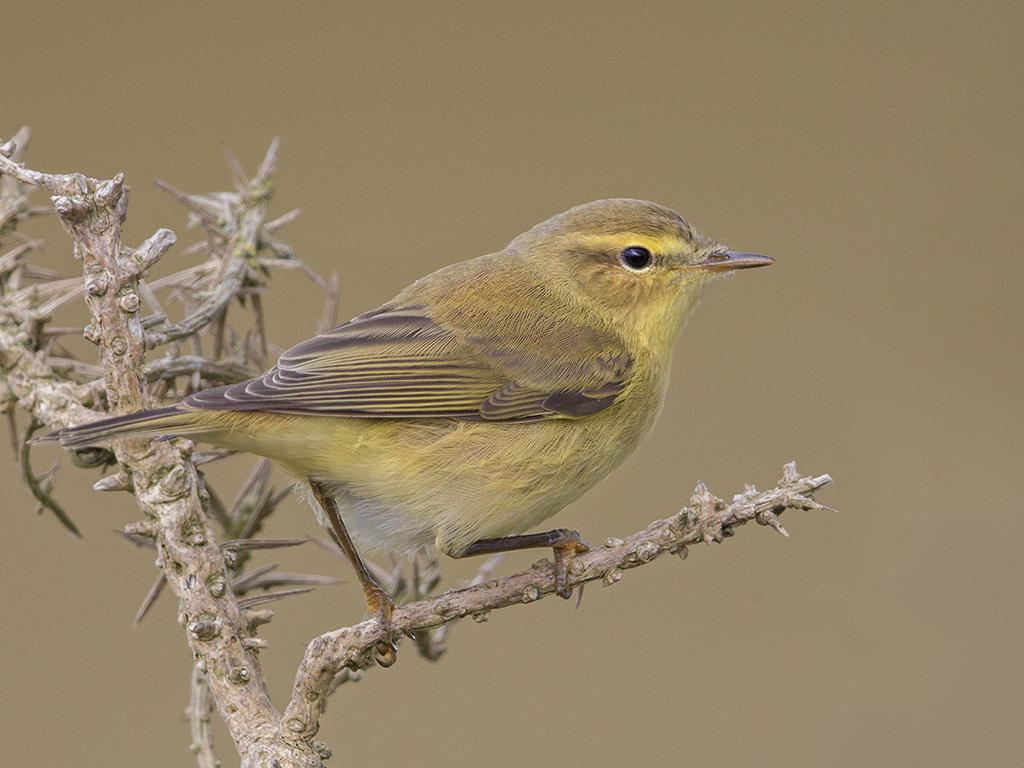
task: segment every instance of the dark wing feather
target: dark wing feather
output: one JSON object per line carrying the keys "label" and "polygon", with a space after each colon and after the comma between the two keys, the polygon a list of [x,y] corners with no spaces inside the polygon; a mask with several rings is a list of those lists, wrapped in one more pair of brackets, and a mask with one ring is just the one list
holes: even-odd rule
{"label": "dark wing feather", "polygon": [[275,367],[259,378],[193,394],[184,401],[188,407],[221,410],[255,410],[301,414],[401,418],[444,417],[477,420],[533,420],[558,416],[582,416],[610,406],[624,386],[629,367],[625,357],[611,365],[607,359],[581,360],[574,367],[561,362],[547,367],[535,359],[519,364],[488,352],[497,342],[462,337],[429,317],[421,306],[379,309],[286,350]]}

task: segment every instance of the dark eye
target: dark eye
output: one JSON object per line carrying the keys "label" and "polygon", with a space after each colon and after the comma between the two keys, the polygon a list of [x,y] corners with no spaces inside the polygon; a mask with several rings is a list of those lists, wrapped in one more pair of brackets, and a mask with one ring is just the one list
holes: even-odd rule
{"label": "dark eye", "polygon": [[643,247],[637,246],[631,246],[624,249],[620,254],[620,258],[624,265],[633,270],[641,270],[649,266],[652,260],[652,256],[649,250]]}

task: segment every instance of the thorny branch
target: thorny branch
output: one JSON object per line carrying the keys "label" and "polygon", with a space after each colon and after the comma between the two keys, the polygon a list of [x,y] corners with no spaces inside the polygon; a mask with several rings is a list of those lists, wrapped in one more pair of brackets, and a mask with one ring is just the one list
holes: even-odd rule
{"label": "thorny branch", "polygon": [[[0,218],[8,234],[31,213],[29,186],[40,187],[52,196],[53,208],[74,242],[74,256],[81,261],[84,280],[51,279],[27,267],[24,243],[0,256],[5,270],[0,275],[0,404],[6,410],[17,406],[29,412],[34,421],[55,429],[94,419],[86,404],[124,413],[149,407],[155,397],[168,392],[164,377],[151,390],[141,369],[145,345],[177,340],[182,324],[192,333],[203,330],[202,322],[223,315],[229,299],[262,286],[262,268],[253,262],[265,246],[260,236],[277,156],[275,141],[252,182],[238,193],[218,196],[219,206],[209,206],[207,197],[192,196],[209,245],[207,263],[187,276],[172,277],[166,286],[187,306],[199,307],[177,325],[143,322],[141,277],[176,239],[169,230],[160,230],[137,249],[122,248],[120,236],[128,198],[122,174],[104,181],[77,174],[45,174],[26,168],[20,162],[29,133],[22,129],[16,138],[0,146]],[[263,643],[254,628],[270,619],[265,609],[246,608],[236,597],[231,585],[238,558],[218,546],[202,504],[211,497],[184,441],[123,440],[113,447],[121,470],[102,481],[104,490],[132,489],[146,520],[129,527],[132,535],[154,541],[164,581],[178,599],[180,619],[200,670],[205,671],[212,696],[246,765],[269,763],[317,765],[320,757],[310,743],[281,739],[280,716],[269,699],[256,651]],[[92,317],[82,335],[98,346],[104,382],[92,396],[56,372],[49,361],[55,337],[43,334],[53,312],[83,293]],[[266,346],[250,332],[242,343],[231,330],[230,347],[244,352]],[[203,383],[197,369],[180,384],[172,378],[175,397]],[[238,290],[222,297],[223,277]],[[278,245],[270,250],[278,260],[287,250]],[[42,276],[43,283],[23,285]]]}
{"label": "thorny branch", "polygon": [[[736,527],[753,520],[788,536],[779,519],[779,513],[790,508],[809,510],[829,509],[813,500],[814,492],[833,481],[829,475],[800,477],[794,462],[785,465],[779,485],[762,493],[750,485],[728,505],[699,482],[688,506],[669,519],[654,521],[646,528],[623,539],[609,539],[602,545],[575,558],[569,579],[572,587],[599,580],[607,587],[621,580],[626,570],[648,564],[666,552],[687,558],[689,544],[719,542],[733,534]],[[393,616],[395,630],[418,637],[424,631],[442,627],[467,616],[482,622],[492,610],[533,602],[555,592],[554,565],[543,559],[530,568],[499,580],[486,579],[459,590],[447,592],[398,607]],[[374,646],[382,639],[381,627],[373,619],[360,624],[326,633],[311,641],[299,669],[285,716],[290,731],[312,738],[318,727],[318,718],[333,677],[344,670],[357,670],[371,666]]]}
{"label": "thorny branch", "polygon": [[[120,245],[120,226],[127,209],[123,175],[110,180],[35,172],[20,164],[29,133],[24,128],[0,147],[0,405],[15,432],[15,406],[29,413],[30,427],[14,436],[27,482],[40,502],[74,531],[74,524],[53,499],[56,467],[36,477],[24,441],[38,425],[60,428],[90,421],[105,411],[128,412],[211,385],[243,379],[262,369],[268,348],[260,295],[269,267],[299,269],[329,294],[320,329],[333,325],[338,307],[338,275],[325,283],[298,260],[276,234],[297,212],[266,221],[279,145],[275,139],[255,177],[248,178],[235,158],[228,155],[236,192],[190,195],[161,182],[203,228],[204,240],[184,252],[207,255],[205,261],[153,280],[144,278],[176,240],[171,230],[161,229],[134,250]],[[341,682],[357,679],[370,664],[382,630],[374,620],[324,633],[309,644],[283,715],[270,703],[257,653],[267,645],[256,631],[274,616],[264,604],[335,580],[316,575],[280,573],[272,563],[244,571],[254,550],[303,544],[305,539],[258,539],[259,528],[287,494],[271,488],[269,463],[260,461],[230,504],[223,503],[205,474],[205,465],[231,452],[192,453],[188,441],[123,440],[110,451],[83,451],[72,457],[80,466],[103,466],[116,461],[119,468],[95,483],[97,491],[131,490],[145,518],[124,528],[129,541],[158,550],[160,573],[139,610],[139,619],[166,586],[178,599],[180,620],[196,660],[188,714],[197,762],[202,768],[217,765],[208,723],[212,705],[225,721],[244,766],[321,766],[331,750],[314,740],[326,700]],[[784,533],[778,515],[787,508],[824,509],[812,496],[832,478],[802,476],[788,463],[777,487],[762,493],[750,486],[727,504],[699,484],[687,508],[624,539],[612,539],[576,558],[569,582],[581,588],[588,581],[616,584],[628,569],[647,564],[665,553],[687,554],[689,544],[721,541],[751,519]],[[394,612],[395,629],[412,637],[420,654],[434,660],[444,653],[447,632],[460,617],[483,621],[491,610],[538,601],[555,590],[553,568],[547,560],[499,580],[492,576],[500,558],[489,559],[468,586],[436,595],[441,573],[434,554],[419,551],[412,561],[388,571],[374,566],[377,578],[406,603]],[[71,278],[28,261],[40,244],[16,232],[29,217],[55,211],[72,238],[84,277]],[[84,296],[93,318],[85,328],[51,325],[54,314]],[[83,360],[64,344],[79,334],[99,347],[100,365]],[[252,313],[250,330],[242,332],[227,318],[234,297],[247,304]],[[31,186],[51,194],[54,207],[30,204]],[[169,300],[185,307],[185,318],[171,323],[163,307]],[[165,356],[144,364],[144,351],[166,344]],[[213,356],[203,355],[200,337],[212,338]],[[210,520],[219,528],[225,543],[218,546]],[[5,252],[4,238],[20,238]]]}

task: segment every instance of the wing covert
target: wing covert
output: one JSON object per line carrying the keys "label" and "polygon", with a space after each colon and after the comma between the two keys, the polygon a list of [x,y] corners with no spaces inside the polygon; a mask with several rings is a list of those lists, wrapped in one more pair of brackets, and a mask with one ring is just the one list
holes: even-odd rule
{"label": "wing covert", "polygon": [[[488,353],[487,346],[470,340],[431,318],[421,305],[377,309],[288,349],[273,368],[260,377],[223,387],[197,392],[183,401],[190,407],[219,410],[254,410],[300,414],[397,418],[453,418],[473,420],[524,421],[561,416],[575,417],[595,412],[611,404],[622,389],[629,366],[609,366],[606,360],[592,360],[588,370],[577,376],[562,363],[540,374],[551,381],[537,381],[537,361],[531,361],[530,372],[516,370],[516,365]],[[616,377],[601,373],[615,370]],[[594,370],[602,380],[594,381]]]}

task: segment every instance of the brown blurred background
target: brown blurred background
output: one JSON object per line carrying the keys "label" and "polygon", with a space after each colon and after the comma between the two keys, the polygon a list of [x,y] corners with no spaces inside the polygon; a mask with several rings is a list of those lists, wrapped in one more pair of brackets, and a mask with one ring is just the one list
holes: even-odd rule
{"label": "brown blurred background", "polygon": [[[57,4],[7,3],[0,24],[0,137],[31,123],[30,167],[104,177],[123,170],[133,188],[125,241],[135,244],[163,225],[180,235],[162,270],[185,264],[180,247],[194,240],[180,209],[150,183],[156,176],[192,192],[228,187],[222,144],[253,170],[274,134],[284,141],[274,212],[304,209],[285,237],[318,272],[341,271],[344,318],[373,307],[415,278],[440,266],[499,248],[519,231],[573,204],[610,195],[660,200],[733,247],[772,254],[778,264],[716,285],[679,343],[669,398],[655,432],[628,463],[556,519],[595,541],[629,532],[684,505],[699,478],[720,495],[774,483],[787,459],[838,481],[819,496],[840,513],[788,513],[789,540],[752,526],[728,542],[631,572],[614,589],[589,588],[580,611],[557,599],[455,627],[447,657],[431,665],[407,647],[398,665],[340,689],[324,718],[320,736],[336,750],[331,765],[836,765],[1019,765],[1024,756],[1021,568],[1021,334],[1024,71],[1020,4],[863,3],[855,10],[813,4],[547,3],[350,4]],[[138,629],[130,620],[155,574],[150,553],[132,548],[112,532],[138,516],[129,496],[93,494],[94,473],[65,467],[57,491],[86,535],[75,541],[33,506],[4,439],[0,444],[4,523],[4,628],[0,636],[0,739],[6,764],[192,765],[184,716],[191,659],[167,596]],[[344,567],[313,547],[272,558],[289,567],[343,575],[349,582],[279,604],[262,658],[279,705],[309,637],[360,617],[361,599]],[[319,298],[297,274],[280,273],[266,299],[274,338],[284,346],[312,334]],[[271,535],[317,533],[313,516],[293,500],[272,525]],[[45,234],[49,262],[74,271],[68,240],[52,223],[24,231]],[[448,584],[473,572],[476,563],[444,562]],[[217,747],[227,766],[237,761],[225,734]],[[534,560],[530,552],[507,560],[504,573]],[[49,447],[34,453],[42,469],[59,453]]]}

